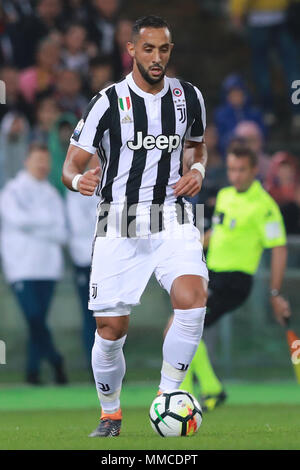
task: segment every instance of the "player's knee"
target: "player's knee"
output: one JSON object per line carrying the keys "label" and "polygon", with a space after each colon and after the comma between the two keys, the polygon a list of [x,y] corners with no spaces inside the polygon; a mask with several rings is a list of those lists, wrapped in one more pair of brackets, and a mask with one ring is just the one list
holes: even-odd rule
{"label": "player's knee", "polygon": [[203,289],[195,286],[189,289],[179,291],[174,295],[173,300],[173,307],[177,309],[181,309],[183,310],[201,307],[205,307],[207,300],[207,292]]}
{"label": "player's knee", "polygon": [[105,318],[96,318],[97,326],[97,331],[100,337],[111,341],[115,341],[121,338],[127,334],[128,328],[128,324],[129,318],[124,316],[120,317],[112,318],[105,317]]}
{"label": "player's knee", "polygon": [[207,300],[207,282],[202,278],[198,276],[188,275],[177,277],[173,283],[171,291],[171,299],[173,308],[183,310],[188,309],[205,307]]}
{"label": "player's knee", "polygon": [[115,341],[123,337],[127,332],[128,331],[121,328],[111,328],[113,327],[102,325],[104,326],[98,327],[97,326],[97,331],[99,335],[100,336],[104,339],[106,339],[111,341]]}

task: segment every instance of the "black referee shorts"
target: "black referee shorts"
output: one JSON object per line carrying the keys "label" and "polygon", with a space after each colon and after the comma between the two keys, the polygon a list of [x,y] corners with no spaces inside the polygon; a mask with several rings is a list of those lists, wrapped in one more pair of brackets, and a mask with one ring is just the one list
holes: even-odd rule
{"label": "black referee shorts", "polygon": [[246,300],[251,292],[253,281],[253,276],[245,273],[236,271],[234,272],[221,272],[209,271],[208,299],[207,302],[207,314],[206,312],[204,327],[208,327],[212,325],[222,316],[226,313],[230,312],[241,306]]}

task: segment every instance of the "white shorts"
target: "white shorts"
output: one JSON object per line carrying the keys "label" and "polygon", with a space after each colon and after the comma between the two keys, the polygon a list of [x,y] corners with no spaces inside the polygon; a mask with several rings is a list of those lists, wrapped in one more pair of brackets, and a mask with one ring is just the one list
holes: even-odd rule
{"label": "white shorts", "polygon": [[153,272],[160,285],[170,294],[173,281],[180,275],[198,275],[208,280],[208,273],[201,243],[199,230],[193,224],[184,224],[177,227],[172,234],[167,236],[165,231],[151,234],[146,238],[117,238],[97,237],[95,241],[92,260],[90,283],[90,294],[89,309],[94,311],[94,316],[114,316],[129,314],[132,306],[139,304],[142,295]]}

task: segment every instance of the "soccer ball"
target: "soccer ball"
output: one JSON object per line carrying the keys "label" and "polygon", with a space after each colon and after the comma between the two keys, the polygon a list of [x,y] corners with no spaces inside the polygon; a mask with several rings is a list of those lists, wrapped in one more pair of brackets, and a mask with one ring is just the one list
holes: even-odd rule
{"label": "soccer ball", "polygon": [[151,425],[155,432],[164,437],[191,436],[197,432],[202,422],[202,411],[199,403],[191,394],[186,391],[177,389],[179,390],[166,391],[155,398],[151,405],[149,415]]}

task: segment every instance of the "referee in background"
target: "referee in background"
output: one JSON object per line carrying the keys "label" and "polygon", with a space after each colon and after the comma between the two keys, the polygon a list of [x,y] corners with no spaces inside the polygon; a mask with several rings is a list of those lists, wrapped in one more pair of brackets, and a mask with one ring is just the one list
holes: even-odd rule
{"label": "referee in background", "polygon": [[[283,220],[278,205],[255,178],[257,174],[258,167],[256,154],[241,142],[234,141],[229,149],[227,157],[227,168],[228,178],[231,186],[221,189],[218,194],[212,223],[212,229],[205,233],[204,248],[208,247],[207,258],[207,264],[209,271],[209,279],[207,309],[204,326],[209,327],[217,322],[225,313],[233,311],[242,305],[250,295],[253,282],[253,277],[257,269],[264,249],[272,249],[271,264],[270,299],[274,315],[278,323],[284,325],[285,319],[290,316],[289,304],[282,296],[280,292],[287,260],[286,235]],[[226,394],[221,383],[214,372],[207,353],[205,345],[202,339],[181,388],[193,392],[193,379],[195,375],[201,386],[201,402],[204,410],[212,410],[226,399]]]}

